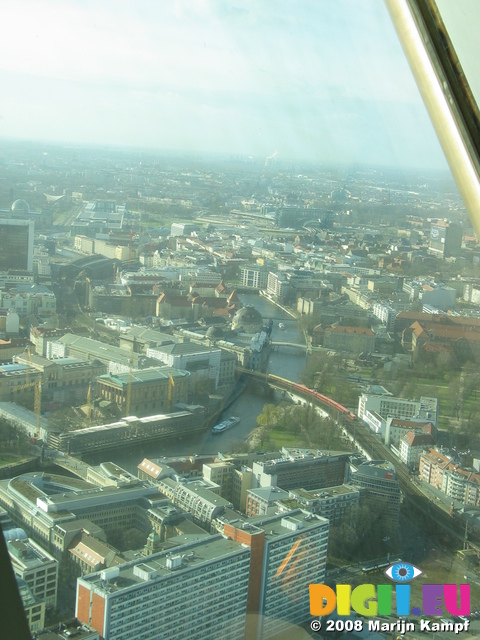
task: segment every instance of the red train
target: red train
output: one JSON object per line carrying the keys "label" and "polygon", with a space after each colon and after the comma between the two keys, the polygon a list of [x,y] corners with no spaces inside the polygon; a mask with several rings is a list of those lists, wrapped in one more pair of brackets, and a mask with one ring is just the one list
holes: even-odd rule
{"label": "red train", "polygon": [[267,378],[273,382],[277,381],[284,386],[303,393],[304,395],[311,396],[329,407],[332,407],[352,421],[356,419],[356,415],[345,407],[332,399],[305,386],[280,377],[278,376],[269,374]]}

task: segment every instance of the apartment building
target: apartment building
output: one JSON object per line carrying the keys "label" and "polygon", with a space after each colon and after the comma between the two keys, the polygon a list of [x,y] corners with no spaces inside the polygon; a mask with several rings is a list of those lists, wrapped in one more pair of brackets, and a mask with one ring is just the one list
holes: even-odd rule
{"label": "apartment building", "polygon": [[290,282],[289,282],[285,273],[279,272],[277,273],[270,271],[267,278],[267,293],[279,300],[285,300],[289,296],[291,288]]}
{"label": "apartment building", "polygon": [[7,311],[14,311],[21,319],[33,315],[37,316],[41,318],[46,318],[56,314],[56,298],[54,292],[48,291],[25,292],[15,291],[0,291],[0,309]]}
{"label": "apartment building", "polygon": [[449,455],[432,448],[428,450],[421,455],[419,461],[419,476],[421,480],[444,492],[447,497],[470,506],[480,506],[480,474],[471,469],[464,468]]}
{"label": "apartment building", "polygon": [[267,286],[269,269],[265,267],[259,266],[246,266],[241,269],[241,280],[242,286],[255,289],[265,289]]}
{"label": "apartment building", "polygon": [[420,430],[431,435],[434,441],[436,441],[437,433],[437,429],[431,422],[426,419],[410,420],[390,417],[385,420],[385,444],[399,447],[402,439],[409,431],[415,432]]}
{"label": "apartment building", "polygon": [[400,443],[399,454],[400,460],[411,469],[414,470],[418,468],[419,460],[423,452],[431,447],[435,443],[431,435],[420,430],[419,432],[409,431],[403,436]]}

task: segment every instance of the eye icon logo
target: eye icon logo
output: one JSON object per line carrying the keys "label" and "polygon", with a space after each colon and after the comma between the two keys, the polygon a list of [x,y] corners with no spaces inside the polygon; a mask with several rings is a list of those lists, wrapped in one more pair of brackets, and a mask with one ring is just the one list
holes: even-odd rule
{"label": "eye icon logo", "polygon": [[408,583],[419,576],[424,572],[413,565],[403,562],[391,565],[384,571],[385,575],[391,580],[398,583]]}

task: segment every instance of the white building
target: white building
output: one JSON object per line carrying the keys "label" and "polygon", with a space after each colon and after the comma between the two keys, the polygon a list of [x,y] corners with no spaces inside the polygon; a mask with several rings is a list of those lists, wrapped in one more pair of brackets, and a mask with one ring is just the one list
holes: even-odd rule
{"label": "white building", "polygon": [[373,304],[373,313],[385,326],[387,331],[393,331],[394,323],[395,318],[397,314],[397,310],[390,306],[390,305],[379,302]]}
{"label": "white building", "polygon": [[242,286],[257,289],[263,289],[267,287],[268,277],[268,271],[265,267],[259,266],[246,266],[241,269],[241,276]]}
{"label": "white building", "polygon": [[[373,429],[368,413],[372,415],[377,414],[385,419],[390,417],[410,419],[421,419],[430,422],[436,426],[438,419],[438,399],[429,397],[421,397],[420,400],[410,400],[384,395],[361,394],[359,398],[358,412],[357,413],[358,417],[369,425],[376,433],[380,433],[380,430]],[[385,432],[381,435],[385,436]]]}
{"label": "white building", "polygon": [[401,461],[411,469],[418,469],[420,457],[424,451],[428,450],[435,443],[431,435],[427,433],[417,433],[410,431],[402,437],[399,451]]}
{"label": "white building", "polygon": [[271,271],[268,273],[267,288],[267,293],[278,299],[282,299],[286,298],[290,289],[290,284],[285,274],[281,273],[282,272],[276,273]]}
{"label": "white building", "polygon": [[21,318],[31,315],[36,315],[42,317],[47,317],[56,314],[56,298],[53,292],[30,292],[0,291],[0,309],[8,311],[14,311]]}
{"label": "white building", "polygon": [[147,357],[158,360],[171,367],[188,371],[192,374],[192,382],[195,378],[195,374],[206,377],[215,382],[215,388],[217,388],[219,383],[221,354],[221,350],[216,347],[209,347],[185,340],[184,342],[161,345],[154,348],[148,348],[146,352]]}
{"label": "white building", "polygon": [[402,439],[409,431],[415,431],[420,430],[430,433],[435,440],[436,438],[436,431],[435,427],[430,420],[426,419],[407,420],[399,418],[390,417],[386,419],[385,436],[385,445],[399,447]]}

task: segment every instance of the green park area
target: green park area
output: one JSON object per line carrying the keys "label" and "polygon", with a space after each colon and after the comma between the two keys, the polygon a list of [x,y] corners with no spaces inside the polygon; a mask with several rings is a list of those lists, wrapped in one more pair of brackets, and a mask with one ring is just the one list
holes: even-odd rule
{"label": "green park area", "polygon": [[0,454],[0,468],[13,464],[17,464],[21,462],[22,462],[23,459],[13,454],[1,453]]}

